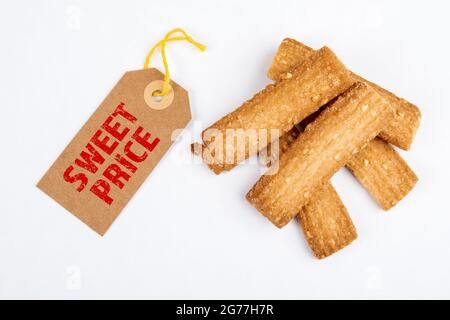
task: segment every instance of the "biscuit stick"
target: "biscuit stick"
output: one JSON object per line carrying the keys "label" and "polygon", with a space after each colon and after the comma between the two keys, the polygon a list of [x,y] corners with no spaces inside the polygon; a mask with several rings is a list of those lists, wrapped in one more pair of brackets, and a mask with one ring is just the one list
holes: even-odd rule
{"label": "biscuit stick", "polygon": [[[368,143],[368,145],[361,154],[357,153],[347,165],[354,175],[384,210],[390,209],[411,191],[418,180],[415,174],[397,152],[385,142],[379,139],[377,139]],[[292,39],[284,39],[280,45],[269,69],[268,76],[273,79],[281,79],[288,77],[289,71],[294,66],[308,57],[314,50],[301,43]],[[378,88],[384,92],[383,96],[390,98],[388,101],[392,107],[404,108],[413,110],[412,114],[417,108],[402,99],[396,97],[391,93],[381,88]],[[409,126],[408,121],[399,124],[399,126]],[[415,132],[412,128],[409,132]],[[406,133],[409,130],[401,130]],[[411,139],[415,136],[412,133]]]}
{"label": "biscuit stick", "polygon": [[[418,180],[417,176],[397,152],[388,144],[378,138],[371,141],[360,151],[354,155],[346,165],[346,166],[369,193],[384,210],[388,210],[394,206],[408,194],[414,187]],[[298,137],[300,131],[297,126],[281,137],[279,143],[279,153],[272,149],[271,143],[267,147],[268,151],[262,154],[266,155],[267,159],[261,160],[269,165],[278,159],[279,155],[287,150],[294,140]],[[307,126],[304,120],[298,127]]]}
{"label": "biscuit stick", "polygon": [[315,256],[320,259],[329,256],[348,245],[357,238],[357,232],[347,211],[335,189],[332,187],[331,183],[326,183],[324,187],[313,195],[310,200],[298,213],[297,219],[302,228],[308,243]]}
{"label": "biscuit stick", "polygon": [[[201,133],[204,144],[202,155],[203,159],[216,174],[226,170],[230,170],[239,163],[266,147],[268,143],[290,130],[296,124],[319,109],[323,105],[346,90],[355,82],[346,69],[330,49],[325,47],[312,54],[292,72],[291,78],[267,87],[237,109],[224,117]],[[229,139],[229,134],[238,131],[243,132],[243,139],[238,139],[233,136]],[[276,137],[270,133],[274,130],[277,132]],[[266,135],[261,135],[262,130]]]}
{"label": "biscuit stick", "polygon": [[317,192],[327,183],[334,173],[348,162],[352,156],[377,135],[383,127],[388,109],[387,102],[374,90],[364,83],[357,83],[328,108],[319,115],[291,145],[289,149],[281,155],[278,165],[279,169],[275,174],[262,176],[259,180],[247,194],[247,199],[251,203],[276,226],[281,227],[288,223],[310,199]]}
{"label": "biscuit stick", "polygon": [[[351,72],[352,77],[357,81],[367,83],[388,101],[391,109],[391,114],[385,128],[380,134],[381,138],[405,150],[409,149],[419,125],[421,115],[419,110],[416,106],[371,82]],[[274,80],[279,80],[288,78],[292,76],[292,71],[315,51],[313,49],[293,39],[288,38],[283,40],[279,47],[270,67],[268,71],[268,77]]]}
{"label": "biscuit stick", "polygon": [[351,158],[347,166],[356,177],[375,199],[384,210],[388,210],[398,203],[403,197],[410,192],[418,180],[417,177],[407,164],[393,148],[379,138],[377,138],[372,141],[363,149]]}
{"label": "biscuit stick", "polygon": [[[352,221],[345,207],[336,191],[329,181],[324,187],[313,195],[310,200],[299,212],[297,216],[297,220],[302,228],[307,241],[314,255],[320,259],[327,257],[347,246],[357,238],[357,233]],[[302,129],[295,127],[281,137],[280,136],[279,147],[279,154],[286,152],[290,146],[300,133]],[[275,150],[272,150],[267,153],[271,156],[268,158],[267,165],[279,158]],[[302,125],[307,121],[303,120]],[[269,150],[272,145],[268,145]],[[270,152],[275,152],[274,156]]]}

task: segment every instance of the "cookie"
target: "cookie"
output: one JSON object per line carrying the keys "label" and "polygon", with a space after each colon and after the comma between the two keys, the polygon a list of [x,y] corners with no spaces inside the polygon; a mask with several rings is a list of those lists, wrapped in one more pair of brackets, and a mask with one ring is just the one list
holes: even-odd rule
{"label": "cookie", "polygon": [[394,206],[410,192],[418,181],[417,177],[407,164],[393,148],[379,138],[377,138],[372,141],[364,148],[353,156],[347,164],[347,166],[354,175],[384,210],[388,210]]}
{"label": "cookie", "polygon": [[[380,134],[381,138],[405,150],[409,150],[414,138],[420,123],[421,115],[420,110],[414,105],[404,99],[398,97],[387,90],[351,72],[350,72],[355,81],[364,82],[368,84],[387,100],[391,109],[391,115],[385,129]],[[288,38],[283,40],[278,49],[270,67],[267,73],[268,77],[274,80],[280,80],[287,79],[292,76],[292,71],[299,65],[314,53],[313,49],[293,39]]]}
{"label": "cookie", "polygon": [[202,132],[202,139],[205,146],[203,154],[204,161],[209,165],[213,164],[216,173],[232,169],[239,163],[262,150],[272,141],[288,131],[296,124],[319,109],[323,105],[339,95],[347,89],[355,82],[344,66],[329,48],[325,47],[313,53],[298,66],[290,78],[267,87],[237,109],[224,117]]}
{"label": "cookie", "polygon": [[382,130],[387,114],[387,102],[373,89],[365,83],[357,83],[320,114],[291,145],[289,149],[281,155],[278,165],[278,171],[274,174],[262,176],[259,180],[247,194],[247,200],[274,224],[278,227],[282,227],[289,222],[310,199],[313,194],[319,190],[327,183],[334,173],[347,163],[355,153],[376,136]]}
{"label": "cookie", "polygon": [[314,194],[309,201],[298,213],[297,219],[303,231],[309,246],[316,257],[322,259],[331,255],[353,242],[357,237],[357,233],[354,225],[345,207],[336,191],[330,183],[326,183],[323,188]]}

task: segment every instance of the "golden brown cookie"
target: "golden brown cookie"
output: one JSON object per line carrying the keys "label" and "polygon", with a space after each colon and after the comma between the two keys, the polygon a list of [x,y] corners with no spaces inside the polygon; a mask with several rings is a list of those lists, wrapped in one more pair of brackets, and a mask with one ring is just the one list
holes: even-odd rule
{"label": "golden brown cookie", "polygon": [[372,141],[363,149],[353,156],[347,164],[347,166],[364,187],[371,194],[384,210],[388,210],[395,205],[412,190],[418,180],[415,174],[395,150],[381,139],[377,138]]}
{"label": "golden brown cookie", "polygon": [[219,120],[202,132],[202,139],[205,146],[203,154],[204,161],[215,169],[216,173],[226,170],[230,170],[239,163],[266,147],[268,143],[290,130],[295,125],[346,90],[355,82],[343,65],[329,48],[324,47],[312,54],[299,65],[290,78],[267,87],[237,109]]}
{"label": "golden brown cookie", "polygon": [[[410,192],[417,181],[417,177],[398,153],[382,140],[376,139],[375,141],[369,142],[363,153],[355,155],[347,166],[352,170],[355,176],[382,207],[383,209],[387,210],[393,206]],[[406,133],[406,138],[402,141],[411,141],[417,126],[418,122],[414,121],[412,125],[407,123],[413,119],[420,119],[420,114],[415,106],[411,106],[407,101],[397,97],[388,91],[353,74],[354,77],[367,82],[386,98],[393,109],[393,119],[404,119],[400,123],[390,121],[385,132],[387,135],[390,131]],[[280,45],[269,69],[268,76],[273,79],[280,81],[287,75],[292,68],[312,54],[313,50],[305,45],[293,39],[285,39]],[[412,114],[403,116],[398,110],[399,106]],[[400,131],[388,129],[392,126],[397,127],[406,127]],[[368,165],[368,159],[377,159]],[[382,165],[386,166],[389,163],[389,168],[387,171]],[[308,124],[303,122],[299,125],[304,126]],[[364,159],[366,164],[363,167]]]}
{"label": "golden brown cookie", "polygon": [[330,183],[326,183],[323,188],[314,194],[308,203],[298,212],[297,219],[302,228],[308,243],[312,251],[317,258],[321,259],[329,256],[353,242],[357,237],[357,232],[348,213],[339,196]]}
{"label": "golden brown cookie", "polygon": [[[421,114],[419,110],[416,106],[373,83],[364,79],[356,74],[351,73],[352,77],[357,81],[361,82],[365,82],[371,86],[388,101],[391,109],[391,115],[385,129],[380,134],[381,138],[405,150],[409,150],[411,144],[414,138],[420,123]],[[313,54],[314,50],[300,42],[293,39],[288,38],[283,40],[278,49],[270,67],[267,73],[268,77],[274,80],[280,80],[288,78],[292,75],[292,71],[300,64],[307,59]]]}
{"label": "golden brown cookie", "polygon": [[328,182],[334,173],[348,162],[354,154],[375,137],[382,130],[387,114],[387,102],[373,89],[365,83],[357,83],[320,114],[291,145],[289,149],[281,155],[278,165],[278,170],[275,174],[265,175],[254,185],[247,195],[247,200],[251,203],[276,226],[281,227],[288,223],[321,187]]}
{"label": "golden brown cookie", "polygon": [[[336,191],[329,181],[324,187],[313,195],[310,200],[299,212],[297,216],[297,220],[300,224],[309,245],[312,251],[317,258],[321,259],[329,256],[348,245],[357,238],[356,230],[350,217],[345,207]],[[314,116],[307,120],[306,119],[298,126],[296,126],[280,138],[278,152],[275,151],[269,152],[269,161],[264,161],[268,167],[274,161],[278,161],[279,155],[287,151],[290,146],[301,133],[302,129],[318,116]],[[272,143],[267,148],[272,150]]]}

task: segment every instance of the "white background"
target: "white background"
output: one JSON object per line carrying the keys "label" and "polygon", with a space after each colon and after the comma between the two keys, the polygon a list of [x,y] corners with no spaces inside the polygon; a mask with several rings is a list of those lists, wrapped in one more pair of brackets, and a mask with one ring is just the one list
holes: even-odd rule
{"label": "white background", "polygon": [[[166,1],[2,1],[0,12],[1,155],[0,162],[0,298],[401,298],[450,298],[450,245],[449,174],[450,102],[449,95],[450,49],[448,37],[450,9],[449,1]],[[269,82],[265,73],[277,46],[284,37],[290,36],[317,48],[327,43],[349,68],[418,105],[422,112],[422,123],[411,151],[401,153],[420,178],[418,185],[397,207],[384,213],[347,171],[342,170],[332,179],[358,228],[359,238],[350,246],[322,262],[313,257],[298,226],[294,222],[279,231],[247,203],[244,196],[260,175],[259,168],[253,165],[242,166],[227,174],[215,176],[204,165],[180,163],[178,156],[186,154],[190,140],[186,138],[176,143],[102,239],[34,186],[125,71],[139,69],[149,48],[170,29],[184,27],[196,39],[208,45],[208,51],[201,53],[186,44],[171,44],[167,51],[173,78],[189,91],[193,116],[198,126],[207,126],[242,103]],[[154,60],[154,66],[161,67],[159,57]]]}

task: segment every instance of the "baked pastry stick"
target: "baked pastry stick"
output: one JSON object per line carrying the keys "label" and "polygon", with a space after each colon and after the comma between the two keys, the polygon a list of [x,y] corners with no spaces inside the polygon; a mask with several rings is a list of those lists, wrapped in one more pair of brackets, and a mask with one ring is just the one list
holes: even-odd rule
{"label": "baked pastry stick", "polygon": [[[313,195],[310,200],[298,213],[297,219],[302,229],[308,244],[315,256],[320,259],[327,257],[333,254],[353,242],[357,237],[357,233],[352,221],[345,207],[336,191],[329,181],[324,187]],[[276,161],[280,153],[285,153],[301,132],[301,128],[295,127],[281,137],[280,138],[278,152],[275,150],[270,150],[264,154],[269,156],[265,162],[269,166],[272,161]],[[268,145],[267,149],[271,149],[271,145]]]}
{"label": "baked pastry stick", "polygon": [[[380,134],[381,138],[405,150],[409,150],[410,147],[420,123],[421,114],[419,109],[414,105],[377,85],[351,72],[350,72],[355,81],[364,82],[368,84],[387,100],[391,109],[391,114],[384,130]],[[270,67],[267,73],[268,77],[274,80],[280,80],[292,77],[291,71],[313,54],[315,50],[291,38],[287,38],[282,41],[279,47]]]}
{"label": "baked pastry stick", "polygon": [[[355,155],[347,165],[354,175],[377,202],[384,210],[390,209],[408,194],[413,188],[417,182],[418,178],[408,165],[395,150],[384,141],[376,138],[374,141],[369,142],[364,151]],[[269,69],[268,76],[275,80],[280,80],[289,76],[289,71],[315,51],[305,45],[293,39],[284,39],[280,45]],[[420,112],[418,117],[413,116],[417,108],[404,100],[383,89],[378,87],[378,93],[381,90],[383,97],[388,97],[387,101],[393,109],[404,108],[412,110],[410,113],[406,112],[409,116],[404,118],[406,121],[397,123],[398,127],[409,127],[411,119],[420,119]],[[415,130],[417,122],[413,121],[414,125],[409,129],[400,130],[400,132],[410,132],[408,140],[412,140]]]}
{"label": "baked pastry stick", "polygon": [[[203,131],[202,136],[204,147],[202,151],[202,158],[216,174],[226,170],[230,170],[238,164],[264,148],[272,141],[288,131],[295,125],[350,87],[355,82],[343,65],[329,48],[325,47],[312,54],[293,71],[290,79],[268,86],[233,112],[225,116]],[[242,140],[232,134],[236,132],[244,133]],[[248,134],[250,131],[253,135]]]}
{"label": "baked pastry stick", "polygon": [[247,194],[248,201],[273,223],[280,228],[287,224],[312,197],[317,192],[327,183],[334,173],[348,162],[354,154],[358,153],[363,146],[376,137],[383,128],[388,111],[387,101],[365,83],[357,83],[320,114],[291,145],[289,149],[280,156],[277,172],[270,175],[263,175]]}
{"label": "baked pastry stick", "polygon": [[[399,154],[387,143],[379,138],[370,141],[361,151],[352,156],[346,166],[380,206],[385,210],[392,208],[410,192],[418,181],[417,176]],[[267,158],[260,161],[268,165],[276,161],[281,153],[286,151],[292,143],[299,135],[300,131],[297,126],[281,137],[279,143],[279,151],[273,149],[271,144],[268,145],[267,150],[260,155]],[[304,120],[298,127],[303,127],[307,125]]]}
{"label": "baked pastry stick", "polygon": [[357,232],[348,213],[339,196],[329,181],[322,188],[313,195],[308,203],[299,210],[297,219],[302,228],[307,241],[313,253],[317,258],[321,259],[331,255],[353,242],[357,237]]}
{"label": "baked pastry stick", "polygon": [[418,180],[414,172],[410,169],[408,165],[392,147],[379,138],[376,138],[363,149],[351,158],[347,164],[347,167],[379,204],[384,210],[388,210],[397,204],[404,196],[410,192]]}

